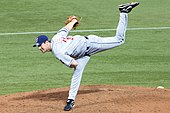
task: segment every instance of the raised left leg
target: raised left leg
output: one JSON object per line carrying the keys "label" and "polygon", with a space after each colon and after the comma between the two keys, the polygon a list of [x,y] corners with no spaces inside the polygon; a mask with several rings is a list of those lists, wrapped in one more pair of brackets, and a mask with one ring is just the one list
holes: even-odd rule
{"label": "raised left leg", "polygon": [[117,28],[116,36],[110,37],[104,37],[102,38],[95,35],[91,35],[87,36],[89,37],[90,46],[89,49],[87,53],[90,55],[92,55],[98,52],[100,52],[106,50],[111,49],[120,45],[124,43],[125,39],[125,35],[128,22],[128,14],[126,13],[120,13],[120,17],[119,22]]}

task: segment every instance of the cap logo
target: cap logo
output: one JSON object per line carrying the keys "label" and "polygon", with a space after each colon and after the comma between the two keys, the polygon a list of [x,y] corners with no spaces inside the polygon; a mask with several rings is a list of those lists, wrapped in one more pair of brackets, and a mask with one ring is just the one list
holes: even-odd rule
{"label": "cap logo", "polygon": [[39,46],[43,43],[47,41],[48,41],[48,37],[44,35],[41,35],[37,37],[36,40],[36,44],[32,46],[34,47]]}

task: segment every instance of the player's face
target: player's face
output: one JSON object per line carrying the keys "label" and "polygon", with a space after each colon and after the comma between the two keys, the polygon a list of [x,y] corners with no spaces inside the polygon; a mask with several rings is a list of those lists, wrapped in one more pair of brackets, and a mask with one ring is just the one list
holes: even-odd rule
{"label": "player's face", "polygon": [[50,50],[48,42],[44,42],[46,43],[42,43],[41,46],[38,47],[39,49],[42,53],[49,52]]}

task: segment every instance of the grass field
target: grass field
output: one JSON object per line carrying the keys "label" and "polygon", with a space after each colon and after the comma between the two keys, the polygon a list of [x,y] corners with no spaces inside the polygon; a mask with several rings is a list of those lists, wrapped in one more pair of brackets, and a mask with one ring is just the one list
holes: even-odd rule
{"label": "grass field", "polygon": [[[85,69],[82,81],[82,85],[97,84],[129,85],[152,87],[163,86],[170,89],[170,29],[157,30],[128,30],[126,33],[126,43],[120,47],[92,56],[90,61]],[[49,1],[41,0],[1,0],[0,15],[0,33],[36,32],[41,32],[56,31],[63,27],[65,19],[70,15],[76,15],[83,18],[79,27],[78,30],[111,29],[115,29],[117,26],[119,16],[118,5],[122,3],[131,2],[130,0],[109,0],[105,1],[101,0],[47,0]],[[1,34],[0,39],[0,95],[26,91],[38,90],[50,88],[64,87],[69,86],[73,70],[63,65],[50,53],[44,54],[40,53],[37,49],[32,47],[35,42],[35,38],[41,34],[9,35]],[[138,28],[161,27],[170,27],[170,13],[169,0],[137,0],[141,3],[139,7],[129,14],[129,19],[128,28]],[[99,32],[83,32],[78,34],[85,35],[93,34],[101,36],[110,36],[115,35],[115,31],[103,31]],[[47,34],[50,38],[54,34]],[[78,33],[72,33],[69,35],[74,35]]]}

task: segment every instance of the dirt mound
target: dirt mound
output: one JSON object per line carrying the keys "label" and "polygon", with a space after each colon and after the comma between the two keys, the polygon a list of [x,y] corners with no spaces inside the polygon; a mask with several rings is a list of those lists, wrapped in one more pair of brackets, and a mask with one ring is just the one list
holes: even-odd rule
{"label": "dirt mound", "polygon": [[[150,88],[138,87],[120,86],[100,85],[96,85],[94,86],[81,86],[79,92],[79,93],[76,99],[75,105],[77,105],[68,113],[170,113],[170,89],[162,89]],[[7,95],[0,96],[0,112],[3,113],[64,113],[63,109],[65,105],[67,98],[69,88],[57,88],[55,89],[51,89],[47,90],[30,92]]]}

